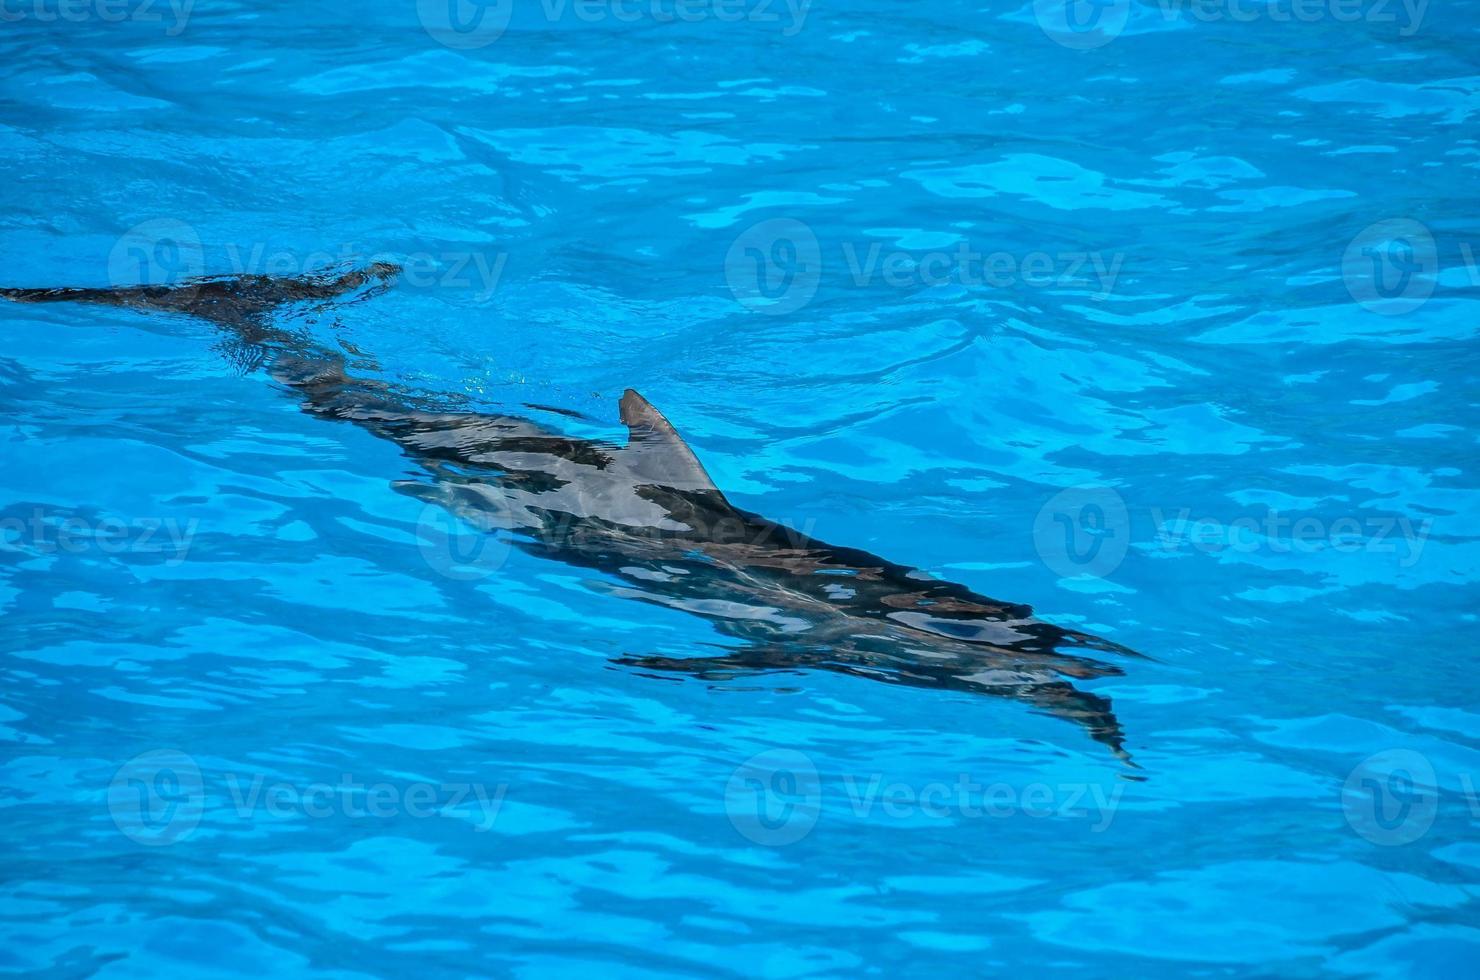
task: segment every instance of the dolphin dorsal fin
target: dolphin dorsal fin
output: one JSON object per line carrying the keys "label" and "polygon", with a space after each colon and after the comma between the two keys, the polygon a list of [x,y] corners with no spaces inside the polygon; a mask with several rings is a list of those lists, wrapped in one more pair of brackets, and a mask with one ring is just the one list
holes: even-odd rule
{"label": "dolphin dorsal fin", "polygon": [[652,484],[682,490],[705,490],[720,493],[693,452],[667,419],[634,389],[627,389],[620,402],[620,419],[629,430],[629,441],[626,452],[630,454],[631,468],[635,475]]}

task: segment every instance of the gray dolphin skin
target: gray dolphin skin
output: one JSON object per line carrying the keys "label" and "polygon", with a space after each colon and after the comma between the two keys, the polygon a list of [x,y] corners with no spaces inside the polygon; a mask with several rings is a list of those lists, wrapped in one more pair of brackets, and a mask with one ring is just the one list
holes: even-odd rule
{"label": "gray dolphin skin", "polygon": [[629,433],[626,444],[566,436],[524,417],[451,410],[400,385],[350,375],[345,356],[275,323],[284,307],[366,296],[389,287],[400,271],[382,262],[358,271],[291,278],[252,275],[192,280],[169,286],[89,289],[0,289],[0,297],[21,303],[77,302],[206,318],[226,331],[237,352],[301,398],[305,413],[353,423],[394,442],[429,474],[431,482],[401,481],[396,489],[439,504],[475,528],[504,535],[518,547],[556,561],[600,571],[616,582],[615,594],[701,616],[732,642],[703,657],[625,656],[617,661],[641,671],[722,681],[749,674],[827,670],[897,685],[1009,697],[1078,725],[1129,765],[1123,731],[1107,698],[1076,688],[1071,681],[1122,674],[1120,667],[1088,654],[1139,655],[1109,641],[1035,620],[1028,606],[999,601],[857,549],[831,545],[731,505],[669,421],[633,389],[621,396],[620,416]]}

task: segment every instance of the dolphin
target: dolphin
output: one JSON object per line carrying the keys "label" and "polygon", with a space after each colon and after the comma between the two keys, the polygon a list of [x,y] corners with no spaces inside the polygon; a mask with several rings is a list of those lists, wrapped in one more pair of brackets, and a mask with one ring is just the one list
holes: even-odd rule
{"label": "dolphin", "polygon": [[22,303],[76,302],[203,318],[223,329],[249,368],[260,368],[300,398],[303,411],[325,419],[349,422],[396,443],[431,479],[393,483],[397,490],[434,502],[476,529],[503,536],[526,552],[605,574],[610,592],[699,616],[731,642],[704,656],[623,655],[617,662],[643,672],[723,680],[751,674],[825,670],[895,685],[1011,698],[1079,726],[1130,766],[1122,729],[1108,698],[1074,686],[1073,681],[1121,675],[1122,668],[1098,655],[1141,656],[1111,641],[1035,619],[1029,606],[994,599],[858,549],[831,545],[730,503],[670,421],[635,390],[627,389],[618,404],[627,442],[569,437],[528,417],[457,410],[402,385],[351,375],[344,355],[281,325],[283,312],[296,305],[365,298],[390,286],[401,270],[386,262],[361,269],[292,277],[241,275],[194,279],[170,285],[104,288],[0,289],[0,298]]}

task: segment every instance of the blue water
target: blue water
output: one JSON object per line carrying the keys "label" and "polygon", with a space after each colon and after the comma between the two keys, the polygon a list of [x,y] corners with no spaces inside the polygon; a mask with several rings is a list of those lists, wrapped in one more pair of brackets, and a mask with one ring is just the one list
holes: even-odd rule
{"label": "blue water", "polygon": [[88,5],[9,4],[0,36],[3,286],[106,286],[240,272],[292,274],[392,257],[409,270],[391,291],[327,311],[290,311],[292,327],[349,350],[360,371],[494,413],[536,404],[581,414],[568,431],[620,440],[616,399],[631,386],[664,410],[733,502],[1120,643],[1147,658],[1103,656],[1123,674],[1072,682],[1113,702],[1128,761],[1069,721],[1012,698],[907,688],[824,671],[705,680],[620,667],[621,655],[685,656],[724,644],[709,620],[634,600],[603,574],[483,541],[392,486],[423,471],[388,441],[310,416],[203,321],[95,307],[1,305],[0,970],[57,975],[897,975],[1034,968],[1081,975],[1462,976],[1480,957],[1480,686],[1474,681],[1480,505],[1475,395],[1480,296],[1480,4],[1317,6],[1108,4],[1092,29],[1049,4],[748,3],[677,19],[672,3],[463,9],[433,3]]}

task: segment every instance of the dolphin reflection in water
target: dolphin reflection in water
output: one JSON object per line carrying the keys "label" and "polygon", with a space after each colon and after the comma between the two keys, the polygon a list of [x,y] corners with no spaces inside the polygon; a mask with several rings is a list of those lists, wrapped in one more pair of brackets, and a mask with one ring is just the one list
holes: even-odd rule
{"label": "dolphin reflection in water", "polygon": [[394,281],[399,268],[382,262],[359,271],[292,278],[247,275],[193,280],[170,286],[97,289],[0,289],[0,297],[19,302],[80,302],[201,317],[224,329],[236,351],[301,397],[304,412],[353,423],[394,442],[432,476],[431,485],[405,480],[396,489],[436,501],[474,528],[505,534],[522,549],[568,564],[598,570],[621,583],[618,594],[701,616],[739,644],[711,657],[626,656],[617,661],[641,669],[721,680],[756,672],[827,670],[892,684],[1009,697],[1074,722],[1128,763],[1122,729],[1107,698],[1075,687],[1071,681],[1119,675],[1120,668],[1086,652],[1138,656],[1110,641],[1034,619],[1028,606],[992,599],[861,550],[830,545],[730,504],[668,420],[633,389],[622,395],[619,414],[629,433],[626,445],[566,436],[524,417],[452,411],[395,384],[352,376],[343,355],[272,322],[281,307],[377,293]]}

